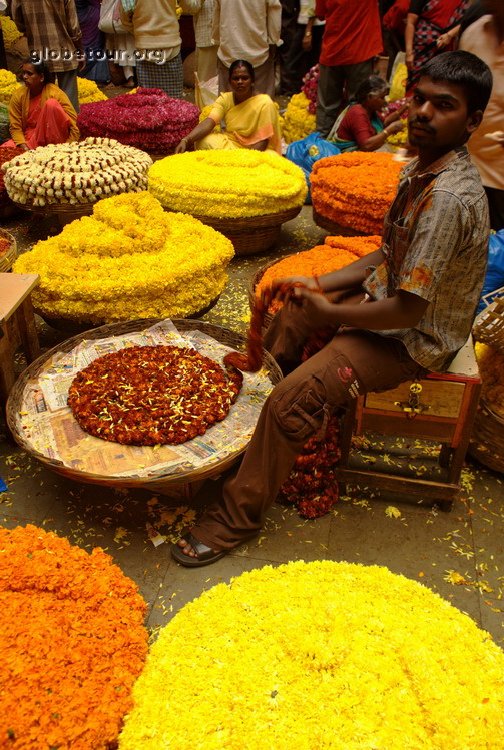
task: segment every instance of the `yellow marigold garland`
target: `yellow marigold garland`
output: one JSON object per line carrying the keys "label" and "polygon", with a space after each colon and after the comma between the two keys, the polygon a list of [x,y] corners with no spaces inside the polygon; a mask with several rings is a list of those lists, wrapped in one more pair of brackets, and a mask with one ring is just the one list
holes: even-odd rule
{"label": "yellow marigold garland", "polygon": [[199,151],[170,156],[154,163],[148,173],[148,189],[166,209],[215,218],[236,218],[251,217],[277,213],[303,204],[307,190],[302,170],[291,162],[275,154],[246,149],[238,149],[230,151],[218,150]]}
{"label": "yellow marigold garland", "polygon": [[480,342],[475,343],[475,352],[482,380],[482,396],[485,401],[491,410],[500,417],[504,419],[504,351],[495,348]]}
{"label": "yellow marigold garland", "polygon": [[99,547],[90,554],[59,537],[29,524],[12,530],[0,529],[0,642],[2,657],[0,661],[0,747],[15,750],[107,750],[115,745],[123,717],[132,705],[131,687],[143,666],[147,650],[147,633],[143,623],[146,605],[133,584]]}
{"label": "yellow marigold garland", "polygon": [[77,78],[79,104],[81,105],[99,101],[107,100],[107,96],[100,90],[95,82],[79,76]]}
{"label": "yellow marigold garland", "polygon": [[8,105],[13,93],[20,85],[20,83],[14,74],[8,70],[4,69],[0,69],[0,102]]}
{"label": "yellow marigold garland", "polygon": [[19,257],[14,268],[17,273],[39,273],[40,283],[33,295],[35,307],[46,317],[72,319],[93,322],[128,320],[145,317],[185,317],[207,306],[223,289],[227,279],[226,268],[233,255],[233,245],[224,236],[190,216],[165,212],[157,201],[148,192],[124,194],[100,201],[93,208],[93,215],[66,225],[60,235],[38,242],[33,249]]}
{"label": "yellow marigold garland", "polygon": [[8,49],[13,46],[16,41],[23,36],[12,19],[8,16],[0,16],[0,22],[5,48]]}
{"label": "yellow marigold garland", "polygon": [[318,750],[486,750],[504,747],[504,654],[473,621],[429,589],[381,567],[322,561],[307,564],[301,561],[274,568],[268,566],[243,574],[228,584],[219,584],[183,608],[162,631],[133,690],[134,704],[119,739],[119,750],[146,750],[196,748],[207,750],[237,749]]}
{"label": "yellow marigold garland", "polygon": [[315,163],[311,176],[311,190],[314,209],[323,216],[344,227],[370,234],[381,234],[384,217],[396,193],[401,165],[393,160],[392,153],[369,153],[356,151],[325,158]]}
{"label": "yellow marigold garland", "polygon": [[282,124],[282,131],[284,139],[288,144],[302,139],[316,130],[316,115],[309,112],[310,99],[302,92],[292,96],[288,103],[287,108],[284,114]]}

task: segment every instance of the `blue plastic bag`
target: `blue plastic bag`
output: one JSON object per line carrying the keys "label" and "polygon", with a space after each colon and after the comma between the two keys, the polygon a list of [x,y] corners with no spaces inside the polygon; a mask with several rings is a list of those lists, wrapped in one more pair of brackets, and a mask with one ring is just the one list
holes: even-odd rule
{"label": "blue plastic bag", "polygon": [[288,147],[285,156],[291,161],[302,169],[304,173],[308,188],[308,194],[305,203],[311,204],[310,175],[315,162],[323,158],[339,154],[340,150],[335,144],[327,141],[316,131],[303,139],[292,143]]}
{"label": "blue plastic bag", "polygon": [[[487,307],[482,297],[504,286],[504,228],[497,232],[490,235],[488,247],[488,264],[481,299],[478,308],[478,313]],[[489,298],[486,302],[490,303],[493,299]]]}

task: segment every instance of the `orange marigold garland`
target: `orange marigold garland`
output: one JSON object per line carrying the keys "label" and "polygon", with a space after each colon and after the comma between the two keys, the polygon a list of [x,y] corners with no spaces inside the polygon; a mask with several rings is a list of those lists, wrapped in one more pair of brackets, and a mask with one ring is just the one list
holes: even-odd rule
{"label": "orange marigold garland", "polygon": [[173,346],[134,346],[98,358],[76,375],[69,390],[68,403],[81,428],[96,437],[123,444],[137,445],[180,444],[205,433],[212,424],[225,418],[238,395],[244,378],[235,368],[228,368],[227,375],[216,362],[192,349]]}
{"label": "orange marigold garland", "polygon": [[351,152],[321,159],[314,165],[311,176],[311,190],[313,206],[317,213],[342,226],[369,234],[381,234],[384,216],[393,200],[398,186],[401,164],[393,160],[393,155],[388,153]]}
{"label": "orange marigold garland", "polygon": [[[318,245],[308,250],[291,255],[268,267],[265,271],[255,289],[256,295],[260,296],[263,290],[270,286],[275,280],[294,276],[321,276],[344,267],[379,248],[381,244],[381,237],[377,235],[367,236],[348,237],[342,236],[329,236],[325,238],[324,245]],[[271,314],[276,312],[283,306],[279,300],[274,299],[267,311]]]}
{"label": "orange marigold garland", "polygon": [[90,554],[59,537],[29,524],[12,530],[0,528],[0,747],[15,750],[109,750],[115,746],[124,715],[132,708],[131,689],[143,666],[147,651],[147,632],[143,624],[146,605],[134,585],[99,547]]}

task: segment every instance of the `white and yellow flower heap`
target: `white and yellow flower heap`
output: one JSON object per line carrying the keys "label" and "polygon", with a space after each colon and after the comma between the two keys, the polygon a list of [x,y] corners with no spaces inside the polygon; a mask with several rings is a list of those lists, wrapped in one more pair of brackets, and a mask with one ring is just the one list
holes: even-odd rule
{"label": "white and yellow flower heap", "polygon": [[473,621],[429,589],[381,567],[322,561],[307,564],[301,561],[274,568],[269,566],[242,574],[227,584],[219,584],[184,607],[161,632],[133,689],[134,706],[126,718],[119,740],[119,750],[186,750],[266,750],[480,750],[497,750],[504,747],[504,654]]}
{"label": "white and yellow flower heap", "polygon": [[20,85],[20,83],[14,74],[8,70],[4,69],[0,69],[0,103],[9,104],[12,94]]}
{"label": "white and yellow flower heap", "polygon": [[28,151],[3,165],[5,185],[9,196],[14,202],[36,206],[91,203],[118,193],[143,191],[147,186],[147,170],[153,161],[147,154],[135,148],[121,144],[112,139],[90,137],[80,142],[51,145]]}
{"label": "white and yellow flower heap", "polygon": [[161,203],[165,209],[184,212],[198,216],[219,219],[256,217],[278,213],[303,205],[307,190],[302,170],[277,154],[246,149],[229,150],[205,150],[170,156],[153,164],[148,173],[149,190]]}
{"label": "white and yellow flower heap", "polygon": [[37,243],[34,248],[19,258],[13,270],[18,273],[38,273],[41,281],[33,296],[34,306],[43,316],[94,323],[120,321],[148,317],[185,317],[206,307],[221,293],[227,280],[226,268],[233,255],[232,243],[219,233],[190,216],[165,212],[157,200],[147,192],[127,193],[100,201],[93,206],[93,215],[68,224],[59,235]]}
{"label": "white and yellow flower heap", "polygon": [[102,92],[94,81],[79,76],[77,77],[78,95],[78,99],[80,105],[102,101],[107,101],[107,96]]}
{"label": "white and yellow flower heap", "polygon": [[292,96],[288,104],[282,120],[282,132],[285,142],[289,144],[304,138],[316,130],[316,115],[309,112],[310,102],[306,94],[302,92]]}

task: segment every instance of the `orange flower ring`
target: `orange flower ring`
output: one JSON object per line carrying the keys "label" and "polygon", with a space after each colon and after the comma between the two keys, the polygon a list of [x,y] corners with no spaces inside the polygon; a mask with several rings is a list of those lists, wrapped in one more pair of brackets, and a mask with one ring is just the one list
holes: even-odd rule
{"label": "orange flower ring", "polygon": [[146,606],[134,582],[127,578],[100,548],[90,554],[54,534],[30,525],[12,530],[0,529],[0,721],[0,747],[12,750],[108,750],[115,747],[124,716],[132,708],[131,691],[133,684],[143,668],[147,651],[147,632],[143,624]]}
{"label": "orange flower ring", "polygon": [[99,357],[76,375],[69,390],[68,403],[77,421],[83,430],[99,438],[123,444],[135,445],[180,444],[206,432],[215,422],[223,420],[239,394],[243,378],[234,368],[227,368],[227,375],[217,363],[192,349],[172,346],[135,346]]}

